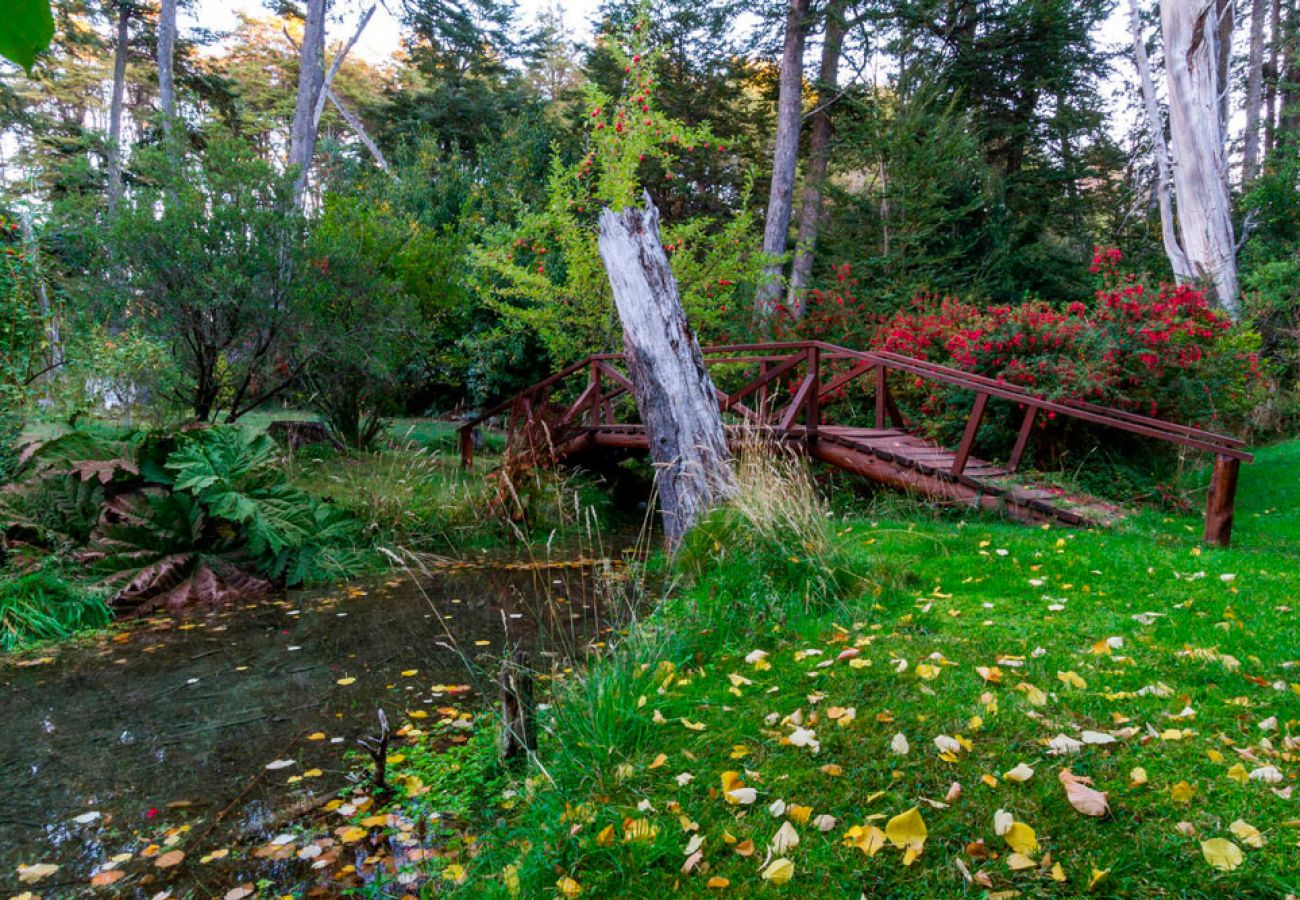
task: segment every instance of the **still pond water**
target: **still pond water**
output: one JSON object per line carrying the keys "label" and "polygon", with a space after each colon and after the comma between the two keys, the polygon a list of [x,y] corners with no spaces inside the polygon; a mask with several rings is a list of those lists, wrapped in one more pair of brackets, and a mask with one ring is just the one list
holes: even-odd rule
{"label": "still pond water", "polygon": [[[595,572],[608,567],[580,561],[566,564],[494,563],[466,564],[326,591],[300,592],[222,610],[145,620],[88,642],[57,649],[25,664],[0,657],[0,897],[152,896],[221,896],[233,881],[276,877],[249,858],[216,869],[192,864],[207,852],[266,840],[292,822],[293,813],[351,784],[344,754],[377,729],[375,712],[382,707],[392,719],[421,706],[482,706],[493,689],[470,672],[516,644],[530,649],[543,669],[601,640],[609,627],[594,596]],[[149,866],[173,847],[183,847],[187,862],[172,871]],[[95,890],[88,881],[106,866],[127,872],[118,883]],[[19,867],[59,866],[39,881],[23,883]]]}

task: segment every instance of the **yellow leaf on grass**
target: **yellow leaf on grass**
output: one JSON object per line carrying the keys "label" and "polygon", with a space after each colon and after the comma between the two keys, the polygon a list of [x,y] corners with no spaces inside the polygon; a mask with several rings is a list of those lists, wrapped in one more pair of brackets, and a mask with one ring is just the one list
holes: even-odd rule
{"label": "yellow leaf on grass", "polygon": [[573,898],[578,897],[583,890],[577,881],[565,875],[556,882],[556,887],[562,897],[569,898]]}
{"label": "yellow leaf on grass", "polygon": [[1003,836],[1008,845],[1015,851],[1026,856],[1038,852],[1038,844],[1035,831],[1024,822],[1015,821]]}
{"label": "yellow leaf on grass", "polygon": [[464,881],[466,873],[464,867],[459,864],[450,864],[443,869],[442,874],[443,879],[454,882],[458,884]]}
{"label": "yellow leaf on grass", "polygon": [[1257,849],[1263,847],[1265,843],[1265,839],[1259,830],[1241,819],[1237,819],[1229,825],[1229,830],[1236,838],[1249,847]]}
{"label": "yellow leaf on grass", "polygon": [[1211,838],[1201,843],[1201,847],[1204,858],[1213,867],[1221,871],[1231,871],[1240,866],[1243,860],[1243,855],[1240,849],[1233,843],[1223,838]]}
{"label": "yellow leaf on grass", "polygon": [[735,845],[734,852],[739,856],[747,858],[753,855],[755,851],[755,846],[752,839],[747,839]]}
{"label": "yellow leaf on grass", "polygon": [[340,831],[338,836],[340,841],[345,844],[354,843],[365,838],[368,832],[363,828],[353,826],[345,828]]}
{"label": "yellow leaf on grass", "polygon": [[1022,682],[1016,685],[1016,690],[1020,691],[1025,694],[1026,698],[1032,705],[1037,706],[1045,705],[1048,701],[1047,695],[1039,688],[1027,682]]}
{"label": "yellow leaf on grass", "polygon": [[844,837],[844,844],[858,847],[868,857],[874,856],[884,845],[886,841],[886,834],[873,824],[866,826],[853,826],[846,833]]}
{"label": "yellow leaf on grass", "polygon": [[718,876],[714,876],[709,879],[706,885],[708,888],[720,890],[729,887],[730,883],[729,879]]}
{"label": "yellow leaf on grass", "polygon": [[1072,671],[1058,671],[1057,678],[1066,686],[1078,689],[1086,689],[1087,685],[1086,681],[1076,673]]}
{"label": "yellow leaf on grass", "polygon": [[1007,858],[1007,866],[1014,871],[1020,871],[1026,869],[1037,867],[1037,862],[1025,854],[1018,852],[1012,852]]}
{"label": "yellow leaf on grass", "polygon": [[1050,870],[1050,876],[1054,881],[1061,882],[1065,882],[1067,879],[1066,873],[1060,863],[1055,863]]}
{"label": "yellow leaf on grass", "polygon": [[794,863],[786,858],[782,857],[773,860],[760,874],[763,879],[777,885],[787,884],[792,878],[794,873]]}
{"label": "yellow leaf on grass", "polygon": [[1196,793],[1196,788],[1185,781],[1179,781],[1171,790],[1171,796],[1174,802],[1180,804],[1185,805],[1190,803]]}
{"label": "yellow leaf on grass", "polygon": [[793,821],[802,825],[807,823],[811,817],[812,807],[808,806],[792,805],[787,807],[786,812],[786,816]]}
{"label": "yellow leaf on grass", "polygon": [[1109,869],[1099,870],[1101,869],[1092,868],[1088,886],[1089,891],[1107,876],[1110,871]]}
{"label": "yellow leaf on grass", "polygon": [[668,758],[666,754],[660,753],[655,758],[649,765],[648,768],[652,770],[662,766],[667,762]]}
{"label": "yellow leaf on grass", "polygon": [[1236,763],[1227,771],[1227,777],[1241,784],[1246,784],[1249,780],[1249,773],[1241,763]]}
{"label": "yellow leaf on grass", "polygon": [[1146,770],[1141,767],[1134,767],[1130,773],[1130,784],[1134,787],[1148,783],[1148,776]]}
{"label": "yellow leaf on grass", "polygon": [[355,683],[357,679],[354,677],[343,677],[345,678],[338,679],[336,683],[341,686],[348,686]]}
{"label": "yellow leaf on grass", "polygon": [[913,808],[890,819],[886,825],[885,834],[892,844],[900,849],[910,847],[919,851],[924,844],[928,834],[927,828],[917,808]]}
{"label": "yellow leaf on grass", "polygon": [[615,830],[613,825],[608,825],[599,832],[596,838],[597,845],[601,847],[611,847],[615,842]]}

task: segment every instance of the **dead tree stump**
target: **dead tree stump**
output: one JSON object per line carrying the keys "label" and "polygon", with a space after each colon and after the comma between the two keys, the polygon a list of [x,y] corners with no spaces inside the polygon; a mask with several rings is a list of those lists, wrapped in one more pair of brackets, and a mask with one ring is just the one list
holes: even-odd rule
{"label": "dead tree stump", "polygon": [[326,424],[321,422],[292,420],[275,420],[268,425],[267,432],[271,437],[295,451],[304,446],[316,444],[327,444],[341,450],[343,446]]}
{"label": "dead tree stump", "polygon": [[729,451],[714,388],[697,342],[682,309],[677,288],[660,236],[658,211],[646,193],[644,209],[631,206],[620,211],[606,209],[600,217],[598,242],[623,330],[627,364],[639,413],[646,429],[651,458],[657,472],[658,489],[667,542],[671,549],[702,514],[730,493],[733,483]]}
{"label": "dead tree stump", "polygon": [[515,767],[525,764],[529,756],[536,753],[537,745],[535,717],[534,680],[529,658],[522,650],[516,649],[502,663],[498,678],[501,709],[501,720],[497,745],[499,762],[506,767]]}

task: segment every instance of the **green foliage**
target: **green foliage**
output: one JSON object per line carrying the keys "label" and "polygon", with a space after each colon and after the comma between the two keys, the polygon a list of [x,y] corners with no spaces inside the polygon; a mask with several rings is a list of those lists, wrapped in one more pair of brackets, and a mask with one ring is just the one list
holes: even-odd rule
{"label": "green foliage", "polygon": [[80,630],[106,625],[112,618],[111,612],[101,598],[90,592],[73,586],[52,572],[39,570],[29,573],[0,575],[0,648],[10,651],[35,642],[64,638]]}
{"label": "green foliage", "polygon": [[240,140],[215,132],[201,150],[176,159],[161,152],[142,151],[138,165],[150,176],[127,196],[109,232],[109,257],[120,267],[104,286],[103,303],[120,310],[119,291],[128,287],[138,299],[127,308],[126,326],[169,343],[184,377],[180,400],[203,422],[223,410],[231,421],[288,386],[299,364],[288,356],[287,338],[291,328],[290,277],[299,261],[301,220],[291,201],[290,181]]}
{"label": "green foliage", "polygon": [[30,381],[38,364],[44,340],[42,315],[35,295],[33,273],[27,254],[18,243],[17,225],[0,214],[0,344],[0,484],[12,475],[16,462],[16,444],[25,418]]}
{"label": "green foliage", "polygon": [[30,71],[38,53],[48,47],[54,34],[54,23],[49,0],[13,0],[8,6],[4,20],[0,25],[0,55],[14,62],[23,68]]}
{"label": "green foliage", "polygon": [[176,399],[189,396],[191,385],[172,354],[170,342],[163,337],[138,330],[120,330],[113,333],[99,321],[78,322],[64,349],[69,362],[57,384],[56,399],[61,416],[71,419],[95,410],[107,409],[120,413],[127,425],[143,419],[156,427],[184,414],[186,407]]}
{"label": "green foliage", "polygon": [[86,563],[115,589],[114,604],[130,610],[224,602],[274,582],[287,585],[346,576],[364,564],[358,545],[361,527],[354,517],[288,483],[275,443],[265,434],[228,425],[178,434],[132,431],[110,437],[77,430],[44,443],[28,459],[21,482],[7,495],[2,508],[6,527],[35,545]]}
{"label": "green foliage", "polygon": [[[562,363],[619,346],[621,333],[597,243],[595,223],[602,208],[620,209],[638,200],[643,185],[667,185],[669,204],[675,192],[690,193],[690,185],[677,186],[676,165],[687,156],[725,153],[725,149],[704,126],[688,127],[655,109],[654,53],[641,29],[628,37],[628,46],[610,49],[627,71],[622,95],[614,98],[590,86],[586,101],[590,137],[586,154],[578,163],[566,164],[558,152],[553,154],[544,209],[524,215],[517,226],[492,229],[474,253],[478,281],[487,303],[503,317],[506,327],[534,332],[555,363]],[[700,335],[715,336],[723,332],[730,310],[741,308],[756,277],[760,262],[753,248],[754,221],[746,208],[749,185],[747,181],[735,214],[725,218],[697,217],[674,221],[668,206],[661,229],[687,317]]]}
{"label": "green foliage", "polygon": [[843,607],[871,584],[848,572],[840,537],[834,532],[828,508],[819,495],[803,460],[793,459],[784,448],[756,442],[742,449],[737,467],[736,486],[727,504],[717,509],[687,533],[673,561],[674,570],[686,575],[691,588],[668,601],[679,613],[702,623],[708,629],[707,641],[715,645],[731,646],[751,640],[755,635],[802,618],[811,611]]}
{"label": "green foliage", "polygon": [[346,554],[338,555],[335,548],[347,548],[357,537],[357,521],[287,483],[274,441],[264,433],[256,434],[229,425],[183,434],[175,451],[168,456],[164,467],[173,475],[172,491],[194,497],[206,515],[217,521],[217,532],[233,530],[260,574],[291,585],[347,574],[354,561]]}
{"label": "green foliage", "polygon": [[434,273],[441,247],[417,222],[405,223],[385,200],[375,204],[370,197],[328,194],[322,214],[312,223],[305,250],[308,262],[294,284],[295,305],[302,324],[298,339],[304,359],[302,390],[309,406],[319,411],[346,445],[365,448],[381,431],[384,416],[399,410],[399,390],[403,374],[418,366],[429,338],[424,337],[419,297],[407,291],[408,283],[426,296],[443,282]]}

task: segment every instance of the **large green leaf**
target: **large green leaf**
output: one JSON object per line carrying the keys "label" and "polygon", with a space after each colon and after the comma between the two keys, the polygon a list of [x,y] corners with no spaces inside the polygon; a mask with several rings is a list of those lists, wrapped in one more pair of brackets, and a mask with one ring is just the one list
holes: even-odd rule
{"label": "large green leaf", "polygon": [[4,10],[0,17],[0,55],[16,63],[29,72],[38,53],[48,47],[54,34],[54,24],[49,0],[6,0]]}

